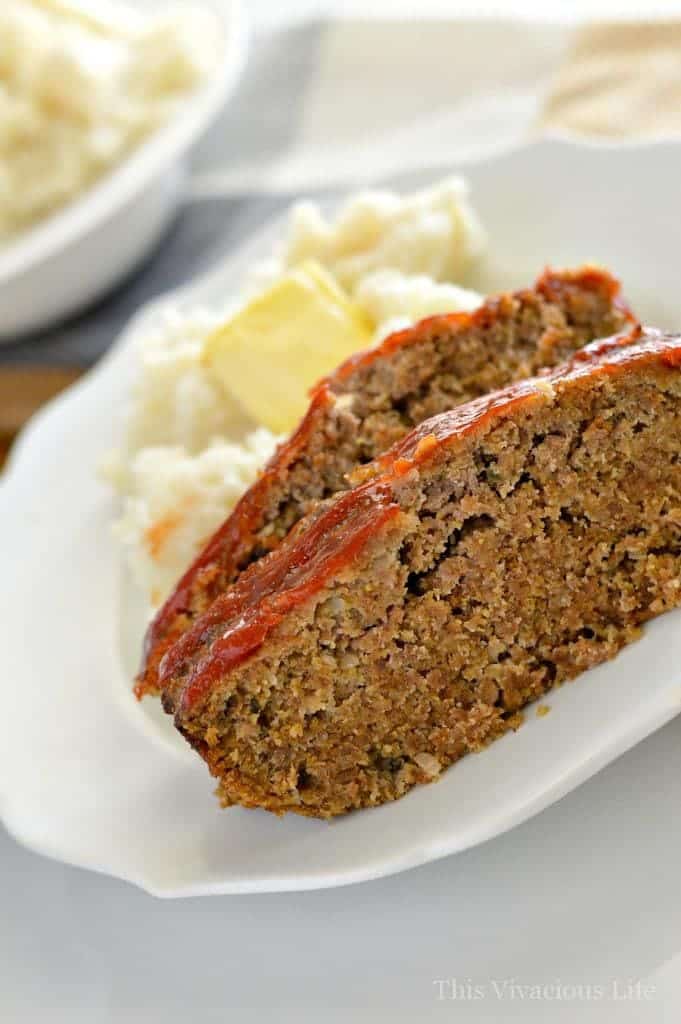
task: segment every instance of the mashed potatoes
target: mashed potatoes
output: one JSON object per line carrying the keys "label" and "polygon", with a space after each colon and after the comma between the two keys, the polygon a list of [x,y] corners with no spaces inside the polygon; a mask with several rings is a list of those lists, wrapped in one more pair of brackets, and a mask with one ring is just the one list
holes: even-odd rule
{"label": "mashed potatoes", "polygon": [[[278,438],[242,413],[240,405],[226,394],[204,356],[207,337],[228,314],[171,311],[140,341],[139,374],[132,398],[127,434],[121,450],[106,459],[105,474],[123,499],[123,510],[115,528],[135,577],[155,605],[163,599],[205,541],[233,507],[273,451]],[[271,283],[287,268],[311,258],[337,276],[373,324],[377,338],[433,313],[473,309],[482,297],[456,284],[481,251],[484,237],[459,179],[404,198],[388,193],[364,193],[351,199],[332,222],[309,203],[292,211],[287,242],[271,260],[255,270],[248,292]]]}
{"label": "mashed potatoes", "polygon": [[343,286],[352,293],[370,273],[387,269],[429,277],[434,281],[460,282],[484,247],[484,234],[468,198],[468,188],[461,178],[453,177],[425,190],[404,197],[388,191],[362,192],[347,201],[333,222],[325,218],[318,206],[310,202],[300,203],[292,209],[289,233],[280,258],[286,267],[307,260],[315,260],[332,272]]}
{"label": "mashed potatoes", "polygon": [[152,605],[159,603],[193,559],[201,541],[211,535],[255,478],[259,469],[274,451],[275,439],[267,430],[259,429],[248,435],[242,443],[213,440],[201,452],[191,455],[181,446],[146,446],[133,455],[127,467],[127,494],[121,516],[113,530],[122,545],[134,577],[144,585]]}
{"label": "mashed potatoes", "polygon": [[168,307],[141,339],[137,352],[138,372],[132,393],[124,443],[110,463],[109,471],[122,491],[128,486],[127,474],[136,453],[146,448],[181,447],[191,456],[200,453],[215,438],[227,437],[239,439],[257,425],[245,419],[240,409],[226,399],[218,381],[204,363],[203,356],[206,339],[227,314],[195,309],[188,313]]}
{"label": "mashed potatoes", "polygon": [[374,272],[359,282],[355,292],[355,298],[376,325],[376,340],[380,340],[389,334],[409,326],[421,319],[441,312],[471,311],[481,304],[481,297],[477,292],[452,284],[436,281],[424,274],[407,275],[399,271],[386,269]]}
{"label": "mashed potatoes", "polygon": [[114,165],[121,161],[139,142],[172,116],[190,89],[196,86],[216,61],[219,40],[214,18],[198,10],[171,11],[151,20],[122,15],[99,20],[87,11],[97,11],[96,5],[78,6],[65,0],[2,0],[0,7],[0,245],[75,198]]}
{"label": "mashed potatoes", "polygon": [[165,597],[180,574],[256,476],[273,451],[277,440],[269,431],[257,428],[225,395],[203,361],[204,344],[213,329],[227,315],[194,310],[190,313],[168,308],[151,330],[141,337],[138,352],[138,375],[132,392],[125,436],[120,450],[107,454],[101,467],[103,476],[122,497],[122,513],[113,527],[133,576],[154,606]]}

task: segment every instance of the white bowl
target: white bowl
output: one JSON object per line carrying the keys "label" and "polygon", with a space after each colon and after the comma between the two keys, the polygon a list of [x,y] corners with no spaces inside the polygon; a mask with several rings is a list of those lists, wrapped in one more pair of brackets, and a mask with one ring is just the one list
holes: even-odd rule
{"label": "white bowl", "polygon": [[[23,334],[45,328],[86,306],[111,288],[149,254],[177,210],[186,174],[188,152],[223,106],[235,86],[245,61],[247,36],[241,0],[209,0],[204,4],[217,16],[224,32],[224,51],[213,73],[187,100],[175,117],[153,134],[87,192],[10,243],[0,248],[0,343],[13,341]],[[163,0],[153,0],[151,7],[163,7]]]}
{"label": "white bowl", "polygon": [[[185,748],[154,701],[135,702],[129,690],[144,624],[140,605],[122,579],[120,555],[110,531],[116,503],[95,475],[100,455],[120,439],[121,416],[136,370],[135,346],[169,301],[181,308],[223,306],[253,261],[266,255],[281,229],[281,221],[233,253],[214,273],[142,311],[98,368],[36,418],[21,437],[0,490],[0,533],[3,543],[0,636],[3,655],[0,682],[0,812],[8,829],[26,845],[57,858],[124,878],[162,896],[319,888],[380,877],[465,849],[501,833],[547,807],[681,711],[681,610],[651,622],[640,642],[546,698],[552,713],[539,719],[530,708],[525,726],[446,772],[439,783],[418,788],[396,803],[346,816],[331,824],[289,816],[282,821],[261,811],[219,810],[205,765]],[[681,327],[681,295],[677,281],[681,223],[672,217],[681,175],[681,144],[598,148],[543,142],[463,167],[492,243],[481,287],[526,284],[547,262],[559,266],[594,260],[605,263],[623,278],[626,294],[643,317],[670,329]],[[588,826],[575,812],[561,827],[578,833]],[[424,175],[409,177],[410,188],[428,184]],[[605,807],[593,809],[593,817],[608,816]]]}

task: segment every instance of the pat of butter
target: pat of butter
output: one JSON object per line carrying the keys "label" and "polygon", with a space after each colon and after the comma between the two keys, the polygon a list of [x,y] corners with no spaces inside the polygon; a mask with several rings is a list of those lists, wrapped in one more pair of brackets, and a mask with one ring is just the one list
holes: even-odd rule
{"label": "pat of butter", "polygon": [[226,390],[256,422],[277,433],[290,431],[304,414],[309,403],[308,391],[317,381],[350,355],[372,343],[373,325],[358,306],[351,301],[332,277],[319,264],[309,261],[287,272],[267,290],[255,298],[207,339],[204,358]]}

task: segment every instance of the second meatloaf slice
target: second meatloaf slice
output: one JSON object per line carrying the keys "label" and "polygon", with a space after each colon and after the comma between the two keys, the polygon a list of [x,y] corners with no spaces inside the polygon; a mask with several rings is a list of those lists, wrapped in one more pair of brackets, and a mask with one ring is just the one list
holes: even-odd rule
{"label": "second meatloaf slice", "polygon": [[559,363],[589,341],[613,334],[635,320],[621,298],[618,281],[604,271],[586,266],[576,271],[545,272],[533,288],[493,297],[473,313],[436,316],[385,340],[380,346],[352,358],[314,390],[309,411],[289,440],[280,447],[257,482],[251,487],[178,584],[149,629],[137,693],[157,692],[159,664],[168,649],[246,566],[277,546],[290,529],[312,509],[315,503],[347,488],[347,473],[372,460],[425,419]]}
{"label": "second meatloaf slice", "polygon": [[369,480],[323,503],[270,554],[248,568],[172,648],[162,667],[163,704],[218,779],[221,801],[326,817],[395,799],[515,725],[519,709],[554,686],[615,655],[647,620],[681,603],[681,339],[648,330],[600,342],[551,374],[519,383],[424,422],[361,474]]}

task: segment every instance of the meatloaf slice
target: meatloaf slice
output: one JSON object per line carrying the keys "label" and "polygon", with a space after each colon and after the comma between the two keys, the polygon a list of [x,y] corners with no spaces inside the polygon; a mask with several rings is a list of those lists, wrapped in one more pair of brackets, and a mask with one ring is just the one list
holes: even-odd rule
{"label": "meatloaf slice", "polygon": [[274,552],[249,567],[167,653],[160,673],[164,706],[218,779],[221,802],[326,817],[398,798],[417,783],[429,782],[464,754],[478,749],[517,723],[519,709],[554,686],[611,657],[638,635],[641,623],[681,603],[681,339],[650,331],[594,345],[563,368],[519,383],[426,421],[364,471],[364,482],[321,505]]}
{"label": "meatloaf slice", "polygon": [[265,470],[185,574],[149,629],[142,668],[137,687],[138,695],[156,691],[158,666],[167,649],[248,564],[276,546],[296,522],[309,512],[315,502],[347,487],[346,476],[356,465],[370,461],[425,418],[558,363],[587,342],[613,333],[635,320],[621,298],[618,282],[604,271],[589,267],[574,271],[545,272],[533,288],[489,299],[474,313],[432,317],[410,330],[391,336],[378,347],[353,357],[315,389],[308,413],[288,442],[281,446]]}

